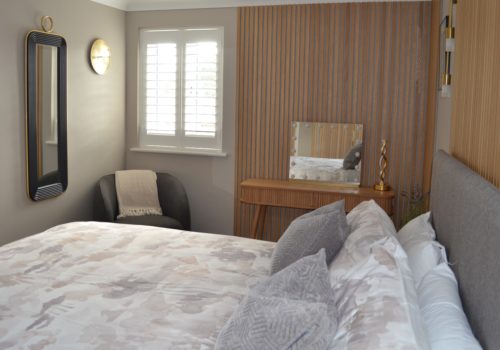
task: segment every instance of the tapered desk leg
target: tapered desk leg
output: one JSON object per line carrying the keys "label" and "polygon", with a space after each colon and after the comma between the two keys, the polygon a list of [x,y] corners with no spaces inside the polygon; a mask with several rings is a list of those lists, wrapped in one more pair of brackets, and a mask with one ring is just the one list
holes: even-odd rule
{"label": "tapered desk leg", "polygon": [[262,239],[263,231],[264,227],[264,223],[266,212],[267,205],[257,205],[256,208],[252,224],[252,238],[255,239]]}

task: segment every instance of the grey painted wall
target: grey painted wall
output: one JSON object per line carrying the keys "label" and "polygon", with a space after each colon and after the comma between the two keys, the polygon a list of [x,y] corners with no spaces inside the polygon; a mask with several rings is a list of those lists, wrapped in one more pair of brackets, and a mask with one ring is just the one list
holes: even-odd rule
{"label": "grey painted wall", "polygon": [[[151,169],[171,173],[182,181],[186,188],[190,202],[192,221],[192,230],[198,231],[229,234],[233,234],[235,150],[236,92],[236,9],[226,9],[181,10],[171,11],[135,12],[127,13],[127,29],[126,33],[127,45],[127,119],[126,124],[127,134],[126,169]],[[129,149],[137,146],[137,76],[138,36],[140,28],[177,27],[189,27],[224,26],[224,52],[223,150],[229,154],[224,158],[200,156],[134,152]]]}
{"label": "grey painted wall", "polygon": [[[70,221],[91,219],[93,190],[98,177],[124,167],[125,132],[124,128],[125,86],[125,13],[85,0],[22,0],[10,1],[2,0],[0,4],[0,22],[2,26],[0,33],[0,132],[0,245],[43,230],[54,225]],[[24,79],[24,39],[29,30],[39,28],[39,20],[44,14],[54,17],[55,31],[66,38],[68,46],[68,139],[69,187],[62,196],[42,202],[33,203],[26,195]],[[88,62],[88,52],[91,41],[98,37],[105,39],[112,48],[112,62],[107,75],[99,76],[92,72]]]}

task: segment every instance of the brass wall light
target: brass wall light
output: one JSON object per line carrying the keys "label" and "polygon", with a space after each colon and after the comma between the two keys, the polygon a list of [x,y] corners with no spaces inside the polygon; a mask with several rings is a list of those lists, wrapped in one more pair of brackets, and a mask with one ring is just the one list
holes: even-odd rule
{"label": "brass wall light", "polygon": [[93,69],[97,74],[101,75],[105,74],[109,66],[111,57],[110,49],[104,40],[100,39],[96,39],[92,44],[90,51],[90,59],[91,65]]}
{"label": "brass wall light", "polygon": [[441,93],[442,97],[451,97],[451,67],[450,69],[451,63],[451,52],[445,52],[444,55],[445,55],[444,60],[444,73],[442,74],[441,81]]}
{"label": "brass wall light", "polygon": [[449,0],[449,7],[448,14],[444,20],[445,24],[444,33],[444,70],[441,77],[441,86],[442,88],[441,93],[442,97],[451,97],[451,55],[455,50],[455,30],[454,23],[453,19],[454,7],[457,3],[457,0]]}
{"label": "brass wall light", "polygon": [[447,17],[445,32],[445,51],[448,52],[454,52],[455,50],[455,32],[454,19],[453,21],[454,5],[458,4],[457,3],[457,0],[449,0],[449,13]]}

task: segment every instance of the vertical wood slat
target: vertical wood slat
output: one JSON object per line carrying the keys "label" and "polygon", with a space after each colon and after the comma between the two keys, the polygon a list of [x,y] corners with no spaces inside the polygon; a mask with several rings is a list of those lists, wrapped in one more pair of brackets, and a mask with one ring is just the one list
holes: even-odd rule
{"label": "vertical wood slat", "polygon": [[[358,124],[333,124],[315,123],[310,125],[311,138],[303,152],[299,147],[299,136],[292,132],[292,136],[297,136],[297,138],[294,142],[294,146],[290,146],[292,150],[296,150],[298,156],[306,156],[324,158],[343,158],[351,148],[355,145],[357,140],[362,140],[362,128],[358,127]],[[305,145],[301,143],[303,147]]]}
{"label": "vertical wood slat", "polygon": [[452,74],[452,84],[453,88],[450,149],[452,154],[465,163],[496,186],[500,188],[500,2],[496,0],[470,0],[459,2],[457,7],[455,65]]}
{"label": "vertical wood slat", "polygon": [[[387,179],[396,191],[395,214],[394,219],[397,225],[403,213],[404,203],[398,195],[402,190],[409,191],[416,185],[422,186],[426,95],[419,90],[427,86],[427,68],[429,48],[430,3],[404,2],[398,3],[324,4],[240,8],[238,26],[238,100],[236,180],[235,233],[248,237],[254,212],[253,206],[239,203],[239,182],[248,178],[288,179],[291,121],[343,122],[363,124],[365,151],[361,180],[363,186],[371,186],[376,181],[380,142],[381,138],[388,138],[390,167]],[[291,220],[305,211],[296,209],[269,208],[264,230],[266,239],[277,240]]]}

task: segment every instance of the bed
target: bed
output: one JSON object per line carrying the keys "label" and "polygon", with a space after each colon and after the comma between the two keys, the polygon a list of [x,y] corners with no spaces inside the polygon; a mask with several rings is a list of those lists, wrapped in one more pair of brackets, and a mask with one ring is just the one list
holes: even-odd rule
{"label": "bed", "polygon": [[169,229],[95,222],[80,222],[58,226],[42,233],[4,246],[0,250],[0,349],[12,348],[39,349],[51,348],[66,349],[213,349],[218,332],[250,287],[268,275],[270,257],[274,243],[236,237],[180,231]]}
{"label": "bed", "polygon": [[[236,237],[149,227],[88,222],[61,225],[39,234],[0,247],[0,349],[17,348],[38,349],[212,349],[220,331],[252,287],[268,278],[271,258],[275,243]],[[450,263],[458,278],[462,301],[474,333],[485,349],[495,349],[500,342],[500,321],[497,298],[500,293],[500,281],[497,277],[500,262],[497,258],[500,247],[500,195],[498,190],[462,164],[440,151],[434,161],[431,200],[432,219],[439,239],[446,247]]]}

